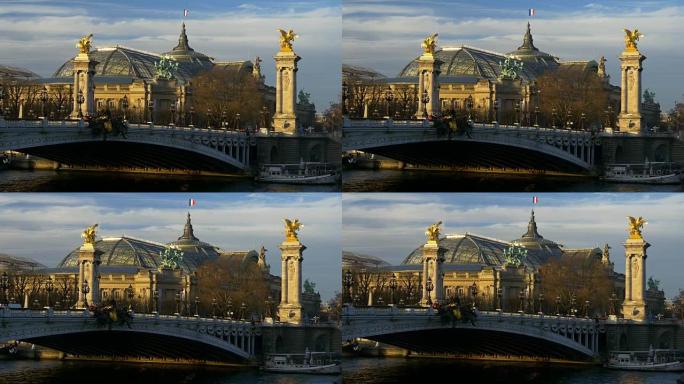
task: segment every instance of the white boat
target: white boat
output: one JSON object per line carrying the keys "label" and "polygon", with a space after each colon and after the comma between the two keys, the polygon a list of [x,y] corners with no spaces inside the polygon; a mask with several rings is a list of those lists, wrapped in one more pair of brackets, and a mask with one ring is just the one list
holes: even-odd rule
{"label": "white boat", "polygon": [[684,362],[678,355],[678,351],[666,349],[651,349],[647,351],[611,351],[609,355],[609,359],[605,366],[612,369],[645,371],[660,371],[665,372],[684,371]]}
{"label": "white boat", "polygon": [[681,169],[677,164],[665,162],[646,162],[642,164],[609,164],[606,168],[603,180],[611,182],[626,183],[653,184],[680,184],[684,178],[684,174]]}
{"label": "white boat", "polygon": [[315,162],[302,162],[295,164],[263,164],[256,179],[261,182],[294,184],[334,184],[338,182],[340,176],[337,170],[327,163]]}
{"label": "white boat", "polygon": [[270,372],[287,373],[324,374],[341,374],[341,365],[340,361],[334,358],[332,353],[322,352],[309,352],[308,350],[303,354],[270,354],[266,356],[262,370]]}

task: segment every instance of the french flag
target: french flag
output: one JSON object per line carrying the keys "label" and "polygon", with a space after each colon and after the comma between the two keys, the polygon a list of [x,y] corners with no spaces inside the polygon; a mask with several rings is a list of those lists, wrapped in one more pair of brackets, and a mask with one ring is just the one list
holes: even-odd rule
{"label": "french flag", "polygon": [[533,200],[533,204],[537,205],[535,204],[537,204],[539,200],[537,196],[534,196],[532,200]]}
{"label": "french flag", "polygon": [[187,17],[189,15],[189,11],[188,9],[184,9],[184,17]]}
{"label": "french flag", "polygon": [[189,199],[188,202],[188,206],[191,207],[195,206],[196,204],[196,200],[194,199]]}
{"label": "french flag", "polygon": [[531,17],[535,16],[536,12],[537,11],[533,8],[530,8],[528,11],[528,15]]}

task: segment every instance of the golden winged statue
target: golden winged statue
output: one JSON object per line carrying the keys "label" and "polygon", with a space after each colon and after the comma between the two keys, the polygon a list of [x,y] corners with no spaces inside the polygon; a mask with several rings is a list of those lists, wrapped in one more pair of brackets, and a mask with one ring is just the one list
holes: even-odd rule
{"label": "golden winged statue", "polygon": [[423,49],[425,54],[434,54],[436,47],[436,40],[437,42],[438,33],[435,33],[425,38],[421,46]]}
{"label": "golden winged statue", "polygon": [[635,28],[633,32],[625,28],[624,30],[625,34],[626,34],[624,38],[625,42],[625,46],[626,50],[635,51],[637,50],[637,46],[636,42],[641,38],[639,37],[643,37],[644,35],[640,33],[638,29]]}
{"label": "golden winged statue", "polygon": [[98,224],[94,224],[94,225],[87,227],[82,233],[82,238],[84,238],[84,244],[95,244],[96,230],[98,226]]}
{"label": "golden winged statue", "polygon": [[425,233],[427,237],[428,242],[437,242],[439,239],[440,231],[440,227],[442,223],[442,221],[437,222],[437,223],[430,225],[427,229]]}
{"label": "golden winged statue", "polygon": [[292,220],[284,219],[285,225],[285,230],[286,240],[291,241],[298,241],[297,232],[304,225],[297,219]]}
{"label": "golden winged statue", "polygon": [[281,35],[280,38],[280,52],[292,52],[293,50],[292,43],[294,39],[299,37],[291,28],[288,32],[282,29],[278,29]]}
{"label": "golden winged statue", "polygon": [[93,34],[91,32],[91,34],[81,37],[79,41],[76,46],[81,54],[87,54],[91,51]]}
{"label": "golden winged statue", "polygon": [[641,232],[641,230],[646,223],[645,219],[640,216],[638,219],[628,215],[629,223],[629,239],[642,240],[643,238]]}

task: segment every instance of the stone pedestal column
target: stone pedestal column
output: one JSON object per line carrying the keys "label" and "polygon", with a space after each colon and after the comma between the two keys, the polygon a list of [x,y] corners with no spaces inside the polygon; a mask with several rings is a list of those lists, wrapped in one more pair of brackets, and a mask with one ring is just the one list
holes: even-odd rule
{"label": "stone pedestal column", "polygon": [[292,51],[279,51],[274,58],[276,63],[276,105],[273,120],[273,125],[275,132],[291,134],[295,134],[297,129],[296,106],[297,88],[296,83],[297,63],[301,58]]}
{"label": "stone pedestal column", "polygon": [[423,264],[421,305],[426,306],[428,303],[427,297],[428,299],[427,281],[429,276],[433,287],[429,294],[431,303],[440,303],[443,299],[443,288],[442,265],[444,259],[439,254],[439,245],[437,241],[429,240],[423,247]]}
{"label": "stone pedestal column", "polygon": [[[79,283],[78,281],[79,299],[77,305],[79,307],[83,307],[86,300],[89,305],[94,304],[98,304],[100,301],[99,280],[97,277],[99,274],[99,266],[101,263],[100,256],[102,252],[95,249],[94,244],[90,243],[84,243],[79,249],[79,256],[78,260],[79,266]],[[84,296],[82,292],[83,282],[86,281],[89,288],[88,294]]]}
{"label": "stone pedestal column", "polygon": [[622,306],[622,310],[624,318],[629,320],[642,321],[646,320],[647,311],[645,297],[646,278],[645,259],[647,258],[646,249],[651,245],[642,238],[638,239],[629,238],[624,244],[626,261],[625,292],[625,298]]}
{"label": "stone pedestal column", "polygon": [[[433,54],[429,53],[424,53],[418,60],[418,109],[416,113],[416,118],[423,118],[425,111],[427,115],[441,116],[441,103],[439,97],[439,78],[441,61],[435,58]],[[429,98],[428,102],[424,105],[423,100],[424,91],[426,91]]]}
{"label": "stone pedestal column", "polygon": [[642,63],[646,58],[635,48],[626,48],[619,58],[621,62],[621,109],[618,118],[619,128],[621,132],[627,132],[635,134],[639,134],[643,132],[642,116],[640,112],[641,108],[641,79]]}
{"label": "stone pedestal column", "polygon": [[[79,118],[79,106],[81,110],[82,117],[94,115],[95,109],[95,101],[94,94],[95,88],[94,84],[95,66],[99,62],[92,60],[88,53],[80,53],[73,61],[74,84],[73,85],[73,109],[70,117],[73,119]],[[78,100],[79,90],[83,94],[83,103],[79,105]]]}
{"label": "stone pedestal column", "polygon": [[278,308],[278,312],[281,322],[297,324],[301,324],[303,320],[303,312],[301,303],[302,281],[302,277],[301,264],[303,259],[302,254],[306,247],[300,243],[298,239],[292,239],[288,238],[280,245],[281,255],[281,299]]}

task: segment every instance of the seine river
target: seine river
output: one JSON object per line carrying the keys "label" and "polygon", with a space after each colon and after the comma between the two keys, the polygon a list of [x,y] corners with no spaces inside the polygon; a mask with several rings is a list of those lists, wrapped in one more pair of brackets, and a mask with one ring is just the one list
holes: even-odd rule
{"label": "seine river", "polygon": [[680,373],[657,373],[617,371],[590,366],[552,366],[524,365],[509,363],[483,362],[468,362],[448,360],[413,359],[393,358],[351,358],[343,360],[343,380],[345,384],[414,383],[468,383],[487,384],[491,383],[512,384],[524,383],[541,384],[675,384]]}
{"label": "seine river", "polygon": [[340,185],[296,185],[257,183],[250,178],[240,177],[203,176],[156,174],[118,173],[114,172],[68,171],[39,170],[35,171],[13,170],[0,170],[0,191],[21,192],[168,192],[335,192],[340,190]]}
{"label": "seine river", "polygon": [[663,185],[659,186],[649,185],[605,183],[597,179],[574,177],[545,177],[522,175],[486,174],[462,173],[439,171],[410,170],[406,171],[398,170],[355,170],[345,169],[343,175],[343,191],[348,192],[462,192],[531,192],[535,191],[552,192],[679,192],[684,191],[683,185]]}
{"label": "seine river", "polygon": [[81,362],[71,361],[67,362],[48,360],[41,361],[23,360],[15,361],[0,361],[0,384],[56,383],[119,384],[143,383],[148,384],[158,383],[169,384],[182,383],[213,384],[248,384],[342,384],[341,376],[292,375],[272,374],[261,373],[257,369],[249,368],[202,367],[171,365],[144,365],[138,364],[91,362]]}

